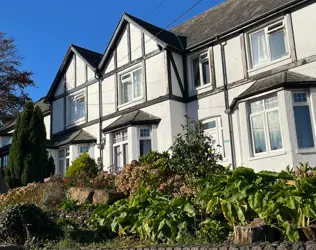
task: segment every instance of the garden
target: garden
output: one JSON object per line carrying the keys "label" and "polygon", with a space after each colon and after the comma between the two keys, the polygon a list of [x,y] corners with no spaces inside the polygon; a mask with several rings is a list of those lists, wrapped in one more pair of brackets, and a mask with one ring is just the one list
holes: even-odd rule
{"label": "garden", "polygon": [[212,139],[204,133],[200,123],[189,120],[188,125],[183,127],[183,133],[178,135],[169,151],[161,153],[153,152],[124,166],[120,173],[111,174],[100,171],[94,160],[85,153],[73,162],[67,171],[66,177],[51,176],[48,181],[29,184],[25,186],[12,189],[6,194],[0,195],[0,241],[18,245],[25,249],[51,249],[134,248],[155,246],[193,244],[247,244],[264,241],[281,241],[292,242],[316,240],[316,172],[306,164],[302,164],[293,170],[289,168],[279,173],[264,171],[257,173],[252,169],[242,167],[232,170],[219,164],[221,157],[212,145]]}

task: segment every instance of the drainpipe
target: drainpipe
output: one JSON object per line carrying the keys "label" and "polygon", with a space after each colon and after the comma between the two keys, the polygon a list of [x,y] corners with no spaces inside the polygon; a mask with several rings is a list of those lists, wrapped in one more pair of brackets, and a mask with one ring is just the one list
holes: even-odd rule
{"label": "drainpipe", "polygon": [[233,170],[236,169],[236,164],[235,149],[234,136],[233,125],[232,114],[230,111],[229,99],[228,92],[228,88],[227,69],[226,65],[225,48],[225,44],[226,46],[227,42],[222,42],[224,43],[220,43],[221,49],[221,54],[223,73],[224,95],[225,97],[225,112],[228,116],[228,121],[230,140],[231,153],[232,161],[232,166]]}
{"label": "drainpipe", "polygon": [[99,142],[100,164],[103,171],[103,154],[104,144],[102,138],[102,107],[103,109],[102,102],[102,82],[103,78],[102,74],[99,70],[97,67],[95,74],[95,78],[98,80],[99,86],[99,123]]}

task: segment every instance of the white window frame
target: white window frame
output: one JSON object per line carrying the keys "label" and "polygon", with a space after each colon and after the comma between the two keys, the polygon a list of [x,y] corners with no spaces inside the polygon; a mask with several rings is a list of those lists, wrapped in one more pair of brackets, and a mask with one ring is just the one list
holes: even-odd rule
{"label": "white window frame", "polygon": [[[188,58],[190,63],[189,64],[191,77],[191,82],[190,87],[191,91],[197,90],[211,85],[212,81],[211,63],[210,58],[210,52],[209,50],[198,53],[196,53]],[[199,69],[200,81],[201,85],[199,86],[195,86],[194,71],[193,64],[193,60],[197,58],[199,58]],[[202,63],[206,61],[210,62],[209,63],[210,81],[211,82],[206,83],[205,84],[203,78]],[[207,55],[207,57],[202,59],[201,57],[204,55]]]}
{"label": "white window frame", "polygon": [[[139,100],[143,99],[144,93],[144,85],[143,87],[144,77],[143,70],[142,66],[138,66],[128,71],[121,73],[118,78],[119,78],[118,91],[119,89],[119,107],[124,106]],[[123,95],[122,90],[123,92],[122,84],[127,81],[126,79],[122,81],[122,77],[129,75],[131,76],[127,79],[131,79],[132,85],[132,100],[128,102],[124,102],[123,104]],[[141,96],[135,98],[134,95],[134,84],[133,73],[139,70],[140,70],[141,72]]]}
{"label": "white window frame", "polygon": [[[251,100],[249,100],[248,107],[249,110],[248,121],[250,125],[250,133],[251,137],[252,147],[253,156],[257,156],[266,155],[279,152],[284,151],[284,145],[282,129],[282,125],[280,117],[279,100],[279,99],[277,94],[271,94],[273,95],[264,96]],[[271,150],[271,145],[269,133],[269,129],[267,115],[268,113],[275,112],[273,111],[278,111],[279,118],[279,122],[281,137],[282,148],[274,150]],[[254,129],[253,131],[252,117],[256,116],[260,116],[258,115],[263,115],[263,120],[264,130],[265,140],[266,152],[256,153],[255,150]],[[265,100],[272,97],[276,97],[278,101],[278,106],[273,108],[267,109],[266,108],[265,104]],[[256,102],[262,100],[263,102],[263,110],[252,113],[251,114],[251,109],[250,107],[251,103]]]}
{"label": "white window frame", "polygon": [[[119,170],[123,168],[124,166],[124,164],[127,164],[129,161],[129,152],[127,152],[127,158],[126,163],[124,163],[124,145],[127,145],[127,149],[129,144],[128,139],[128,131],[127,129],[123,129],[123,130],[113,132],[112,134],[113,138],[112,152],[113,158],[112,162],[112,166],[114,166],[116,170]],[[116,147],[120,147],[120,162],[122,166],[116,166],[116,160],[115,149]],[[120,133],[120,136],[121,140],[117,142],[115,142],[115,135],[117,134]],[[126,138],[123,137],[124,133],[126,133]]]}
{"label": "white window frame", "polygon": [[[140,141],[143,140],[150,140],[151,144],[151,152],[153,149],[153,143],[152,134],[152,130],[151,126],[139,126],[138,128],[139,148],[138,146],[139,150],[139,156],[141,156],[140,153]],[[141,130],[143,129],[148,129],[149,131],[149,136],[141,136]]]}
{"label": "white window frame", "polygon": [[[85,121],[87,116],[87,99],[86,92],[84,91],[80,91],[82,92],[76,93],[67,97],[67,107],[68,105],[67,109],[68,113],[67,117],[68,125],[71,125]],[[80,98],[84,98],[84,105],[85,109],[84,116],[76,120],[71,120],[72,113],[71,112],[72,102],[78,100],[82,99]]]}
{"label": "white window frame", "polygon": [[[70,147],[64,147],[66,148],[59,149],[57,153],[58,155],[58,174],[61,174],[60,171],[61,170],[60,161],[62,160],[64,163],[65,164],[64,173],[62,173],[63,176],[65,176],[68,168],[71,164],[70,163]],[[61,151],[64,151],[64,156],[62,157],[59,156],[59,152]],[[68,167],[67,164],[67,159],[69,162]],[[68,150],[68,154],[67,156],[67,152]]]}
{"label": "white window frame", "polygon": [[[309,111],[311,124],[312,132],[314,147],[310,147],[315,149],[316,145],[315,137],[314,135],[315,131],[314,118],[312,108],[310,95],[308,91],[304,90],[294,90],[296,91],[292,91],[292,98],[293,108],[295,107],[293,106],[307,106],[309,107]],[[306,102],[295,102],[294,99],[294,94],[296,94],[297,93],[305,93],[306,95]],[[311,149],[309,148],[299,148],[298,141],[298,139],[297,141],[297,148],[300,150]],[[295,119],[294,110],[294,108],[293,111],[294,124],[296,123]],[[295,132],[295,135],[297,139],[296,131]]]}
{"label": "white window frame", "polygon": [[221,154],[223,158],[223,160],[226,160],[226,154],[224,145],[224,141],[223,128],[222,121],[221,117],[211,117],[213,118],[209,118],[202,121],[202,125],[208,123],[215,121],[216,126],[215,127],[215,128],[204,129],[204,132],[213,131],[215,131],[217,135],[218,140],[217,144],[221,146],[219,149],[220,152],[216,152]]}
{"label": "white window frame", "polygon": [[81,147],[88,147],[88,150],[86,152],[88,155],[90,150],[90,145],[88,144],[79,144],[78,147],[78,154],[79,158],[84,152],[79,152],[81,151]]}
{"label": "white window frame", "polygon": [[[290,52],[289,32],[288,31],[289,27],[288,26],[287,17],[285,16],[280,19],[275,20],[272,22],[268,24],[262,25],[261,27],[246,33],[247,50],[248,68],[250,72],[267,66],[278,62],[282,61],[291,57]],[[277,31],[282,30],[278,27],[274,29],[270,30],[269,29],[270,27],[282,22],[282,28],[284,29],[285,37],[285,46],[287,54],[280,58],[273,60],[271,60],[271,52],[269,39],[269,35],[272,34]],[[252,46],[251,35],[255,34],[262,31],[266,32],[265,33],[265,38],[267,49],[267,54],[268,60],[265,62],[254,66],[253,63],[253,57]]]}

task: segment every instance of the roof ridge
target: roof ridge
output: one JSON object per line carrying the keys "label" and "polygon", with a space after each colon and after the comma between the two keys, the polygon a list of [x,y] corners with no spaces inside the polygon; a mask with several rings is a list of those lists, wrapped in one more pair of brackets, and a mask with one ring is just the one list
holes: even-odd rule
{"label": "roof ridge", "polygon": [[88,49],[74,44],[70,44],[70,46],[74,47],[76,49],[77,48],[85,50],[89,52],[95,53],[98,54],[102,55],[104,54]]}

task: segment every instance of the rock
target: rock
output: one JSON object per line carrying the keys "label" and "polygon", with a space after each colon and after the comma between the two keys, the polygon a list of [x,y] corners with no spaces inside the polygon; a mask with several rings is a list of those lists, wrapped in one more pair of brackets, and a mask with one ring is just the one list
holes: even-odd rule
{"label": "rock", "polygon": [[308,250],[316,250],[316,242],[312,241],[309,241],[305,243],[305,249]]}
{"label": "rock", "polygon": [[14,245],[0,245],[0,250],[18,250],[18,247]]}
{"label": "rock", "polygon": [[78,205],[82,205],[86,203],[91,203],[94,194],[94,190],[92,188],[84,187],[73,187],[69,189],[67,193],[69,198],[77,202]]}
{"label": "rock", "polygon": [[305,249],[304,244],[305,243],[301,241],[299,242],[294,242],[292,245],[292,249],[295,250],[304,250]]}
{"label": "rock", "polygon": [[125,197],[123,193],[118,192],[114,191],[109,191],[102,189],[97,189],[99,190],[94,190],[93,200],[93,204],[106,204],[110,205],[119,200],[124,198]]}

